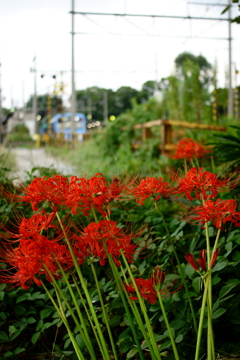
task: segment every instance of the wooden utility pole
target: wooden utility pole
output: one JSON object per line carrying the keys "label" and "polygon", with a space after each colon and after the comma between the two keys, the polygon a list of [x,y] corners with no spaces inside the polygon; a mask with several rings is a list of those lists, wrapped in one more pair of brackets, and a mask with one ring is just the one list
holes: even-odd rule
{"label": "wooden utility pole", "polygon": [[71,69],[72,75],[72,85],[71,104],[71,126],[72,138],[74,137],[75,131],[75,123],[76,105],[76,100],[75,81],[75,70],[74,51],[74,0],[72,0],[72,30],[71,34],[72,44],[72,71]]}
{"label": "wooden utility pole", "polygon": [[2,100],[2,94],[1,79],[1,62],[0,65],[0,146],[2,143],[3,128],[2,124],[3,120],[3,115]]}
{"label": "wooden utility pole", "polygon": [[107,91],[104,91],[103,96],[103,118],[105,125],[106,125],[108,118],[108,95]]}
{"label": "wooden utility pole", "polygon": [[229,8],[228,13],[229,17],[228,18],[228,26],[229,34],[228,32],[229,52],[229,73],[228,92],[228,116],[233,116],[233,98],[232,79],[232,45],[231,26],[231,0],[228,0],[228,4]]}

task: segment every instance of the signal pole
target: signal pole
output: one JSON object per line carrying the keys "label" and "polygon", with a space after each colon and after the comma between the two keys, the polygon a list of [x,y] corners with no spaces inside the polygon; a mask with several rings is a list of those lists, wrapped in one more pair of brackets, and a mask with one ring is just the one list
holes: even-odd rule
{"label": "signal pole", "polygon": [[3,126],[2,127],[3,115],[2,100],[2,94],[1,79],[1,62],[0,64],[0,145],[2,144]]}
{"label": "signal pole", "polygon": [[232,79],[232,46],[231,27],[231,0],[228,0],[228,7],[229,5],[228,16],[229,14],[228,20],[229,36],[228,40],[229,44],[229,75],[228,94],[228,116],[233,116],[233,98]]}
{"label": "signal pole", "polygon": [[107,125],[108,117],[108,94],[107,89],[105,92],[104,90],[103,97],[103,118],[105,125]]}
{"label": "signal pole", "polygon": [[37,77],[36,60],[36,54],[33,60],[34,64],[34,65],[32,69],[29,70],[33,72],[34,72],[34,87],[33,104],[33,114],[34,126],[34,130],[36,134],[38,133],[38,129],[37,114]]}
{"label": "signal pole", "polygon": [[72,0],[72,31],[71,33],[72,43],[72,84],[71,104],[71,124],[72,138],[73,140],[73,135],[75,132],[75,119],[74,121],[76,110],[76,100],[75,81],[75,71],[74,52],[74,0]]}

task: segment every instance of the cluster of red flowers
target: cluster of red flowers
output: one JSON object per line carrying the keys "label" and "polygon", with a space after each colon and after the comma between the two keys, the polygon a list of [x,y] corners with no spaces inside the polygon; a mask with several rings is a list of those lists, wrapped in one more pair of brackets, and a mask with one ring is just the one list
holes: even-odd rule
{"label": "cluster of red flowers", "polygon": [[205,202],[203,206],[198,206],[194,208],[188,217],[189,221],[190,220],[196,221],[201,223],[203,228],[205,224],[209,221],[213,222],[213,224],[217,229],[221,229],[221,226],[227,222],[232,222],[235,226],[240,227],[240,212],[236,211],[238,205],[236,200],[223,200],[217,199],[216,201],[208,200]]}
{"label": "cluster of red flowers", "polygon": [[197,198],[199,200],[216,197],[219,192],[228,185],[228,179],[220,180],[218,179],[216,174],[205,171],[201,168],[198,169],[194,167],[188,171],[185,177],[178,179],[178,184],[177,193],[186,195],[187,199],[191,201],[195,198],[190,194],[195,193]]}
{"label": "cluster of red flowers", "polygon": [[[139,278],[134,278],[135,283],[139,292],[140,296],[151,304],[156,303],[158,297],[157,292],[159,292],[161,296],[169,296],[175,292],[179,290],[179,288],[177,288],[173,291],[170,290],[176,285],[172,282],[164,284],[166,273],[161,270],[159,266],[156,266],[154,272],[149,279]],[[130,294],[130,300],[137,300],[136,291],[133,284],[129,285],[125,284],[126,291]]]}
{"label": "cluster of red flowers", "polygon": [[67,246],[61,242],[63,236],[59,236],[53,240],[49,240],[46,236],[41,235],[41,230],[56,226],[49,224],[52,220],[52,214],[48,219],[46,213],[42,212],[39,214],[35,214],[32,218],[28,219],[24,218],[19,227],[19,233],[11,233],[8,235],[19,239],[19,243],[17,247],[10,246],[9,244],[4,243],[1,249],[0,254],[1,262],[7,263],[8,267],[4,270],[2,270],[2,281],[13,285],[21,285],[24,289],[28,289],[33,280],[37,285],[41,285],[41,281],[37,278],[41,275],[45,275],[47,280],[51,281],[47,270],[47,268],[54,278],[60,278],[57,262],[61,264],[65,270],[72,266],[72,261]]}
{"label": "cluster of red flowers", "polygon": [[[201,269],[205,272],[207,271],[206,260],[206,250],[204,249],[200,251],[200,257],[197,261]],[[186,253],[185,257],[188,262],[193,268],[195,270],[198,272],[200,271],[199,267],[198,267],[192,254],[188,253]],[[209,267],[211,270],[214,265],[216,261],[218,255],[218,251],[216,250],[215,250],[212,255],[212,258]]]}
{"label": "cluster of red flowers", "polygon": [[[42,210],[39,214],[35,214],[29,219],[23,218],[20,224],[17,232],[6,231],[5,241],[0,252],[0,258],[4,259],[2,262],[9,264],[2,274],[2,281],[14,285],[20,285],[26,290],[33,281],[37,284],[41,285],[40,275],[44,275],[48,281],[51,281],[47,268],[54,278],[61,278],[59,270],[58,262],[65,271],[73,266],[73,260],[67,245],[64,239],[66,233],[68,237],[79,266],[88,258],[92,261],[99,260],[101,265],[104,266],[109,254],[118,266],[122,265],[119,260],[122,251],[129,262],[132,262],[133,255],[137,245],[132,241],[139,236],[140,232],[125,234],[122,229],[118,228],[115,221],[107,220],[101,220],[97,223],[93,222],[80,231],[75,227],[75,232],[71,231],[70,227],[64,226],[64,232],[59,230],[59,226],[53,224],[54,216],[52,212],[48,217],[45,211]],[[55,230],[56,236],[51,239],[41,233],[51,228]],[[18,247],[10,246],[8,242],[15,242],[18,241]]]}
{"label": "cluster of red flowers", "polygon": [[[23,195],[12,195],[17,201],[31,203],[33,210],[37,210],[42,203],[47,202],[52,209],[49,215],[43,210],[28,219],[23,218],[16,232],[12,229],[2,236],[4,244],[0,253],[0,257],[11,266],[11,269],[7,268],[3,277],[6,282],[19,284],[26,289],[32,281],[40,285],[39,275],[44,275],[50,281],[46,267],[55,278],[59,278],[58,261],[64,269],[69,269],[73,264],[65,239],[67,233],[77,260],[80,266],[86,259],[99,260],[103,266],[110,254],[116,264],[120,266],[119,259],[122,251],[130,263],[137,246],[132,239],[141,236],[141,232],[125,234],[117,225],[115,221],[107,220],[92,223],[80,231],[75,227],[71,231],[71,225],[65,227],[65,233],[61,230],[59,224],[54,224],[56,213],[59,208],[71,209],[73,215],[80,209],[86,216],[90,210],[96,209],[104,218],[109,212],[110,203],[114,200],[118,201],[125,196],[130,199],[135,198],[138,203],[142,205],[144,200],[151,197],[156,201],[162,196],[166,198],[172,195],[186,195],[188,200],[194,200],[194,194],[198,200],[205,201],[202,206],[192,207],[191,211],[186,220],[199,222],[204,226],[206,222],[211,221],[219,230],[228,220],[240,227],[240,214],[237,210],[237,202],[233,200],[213,200],[223,189],[235,186],[239,181],[239,177],[233,182],[228,179],[218,179],[216,175],[202,169],[191,168],[184,177],[174,177],[177,182],[176,186],[171,186],[161,178],[149,177],[141,180],[137,186],[134,181],[125,185],[117,179],[113,179],[111,183],[107,183],[106,179],[99,173],[89,179],[74,177],[68,178],[58,175],[51,178],[35,178],[28,187],[22,187]],[[140,292],[150,303],[156,301],[156,276],[147,280],[141,279],[135,279]],[[186,258],[196,270],[197,266],[191,254],[187,254]],[[48,228],[55,232],[55,237],[51,241],[46,235]],[[197,262],[205,272],[204,253]],[[7,244],[18,241],[19,245],[15,248]],[[131,284],[127,290],[134,294],[134,289]]]}
{"label": "cluster of red flowers", "polygon": [[[157,292],[154,287],[151,278],[147,279],[141,278],[136,278],[134,279],[141,297],[148,301],[150,304],[154,304],[157,300]],[[126,285],[125,283],[125,285],[127,292],[131,295],[130,298],[132,300],[136,300],[139,298],[136,296],[131,296],[133,295],[137,294],[136,293],[134,286],[132,284],[130,285]]]}
{"label": "cluster of red flowers", "polygon": [[[16,200],[32,204],[33,211],[37,211],[39,204],[46,202],[52,207],[55,212],[61,207],[70,208],[73,214],[76,214],[79,209],[81,209],[86,217],[91,208],[97,209],[103,216],[106,216],[105,208],[114,200],[118,200],[123,196],[123,192],[127,188],[115,177],[109,185],[102,174],[99,173],[89,179],[84,177],[80,178],[75,176],[71,177],[70,180],[66,177],[58,175],[48,178],[44,177],[40,178],[35,178],[29,186],[27,187],[22,186],[20,190],[25,194],[16,196],[15,195]],[[12,198],[15,196],[7,194]]]}
{"label": "cluster of red flowers", "polygon": [[174,156],[172,156],[176,159],[185,159],[185,158],[189,161],[193,158],[199,158],[205,156],[208,152],[209,154],[209,150],[205,149],[201,144],[193,141],[193,140],[189,138],[185,138],[181,140],[180,140],[177,146],[176,152]]}
{"label": "cluster of red flowers", "polygon": [[93,222],[83,229],[80,233],[80,235],[73,235],[72,241],[76,254],[80,254],[80,258],[84,258],[96,259],[100,260],[100,265],[105,265],[108,254],[111,255],[117,266],[121,265],[118,259],[121,254],[121,250],[122,250],[128,262],[132,262],[132,258],[137,245],[132,242],[133,238],[139,237],[139,233],[135,233],[125,234],[122,229],[118,228],[115,221],[107,220],[101,220],[97,223]]}
{"label": "cluster of red flowers", "polygon": [[167,197],[171,196],[169,195],[174,191],[170,187],[168,183],[163,181],[161,177],[157,179],[158,178],[152,177],[146,177],[146,179],[141,179],[140,184],[132,189],[132,195],[136,197],[136,201],[142,205],[144,205],[143,202],[147,197],[153,196],[156,201],[160,199],[161,196]]}

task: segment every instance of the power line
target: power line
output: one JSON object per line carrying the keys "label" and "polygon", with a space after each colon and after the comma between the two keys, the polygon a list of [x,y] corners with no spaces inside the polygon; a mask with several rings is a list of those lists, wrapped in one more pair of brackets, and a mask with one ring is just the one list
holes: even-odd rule
{"label": "power line", "polygon": [[208,37],[191,36],[175,35],[171,35],[153,34],[132,34],[114,33],[98,33],[80,32],[75,32],[74,34],[78,35],[82,35],[107,36],[111,35],[112,36],[122,36],[145,37],[157,37],[176,38],[181,38],[192,39],[196,39],[196,37],[199,39],[214,40],[228,40],[229,38],[212,37]]}
{"label": "power line", "polygon": [[228,4],[224,4],[218,3],[220,4],[205,3],[192,2],[188,2],[188,4],[200,5],[213,6],[228,6]]}
{"label": "power line", "polygon": [[222,18],[202,17],[185,16],[169,15],[157,15],[153,14],[149,15],[141,14],[133,14],[109,13],[89,12],[79,12],[72,11],[68,12],[71,14],[90,15],[109,16],[131,17],[139,17],[158,18],[170,18],[183,19],[187,19],[192,20],[190,19],[201,20],[210,20],[225,21],[229,21],[229,19],[227,18]]}

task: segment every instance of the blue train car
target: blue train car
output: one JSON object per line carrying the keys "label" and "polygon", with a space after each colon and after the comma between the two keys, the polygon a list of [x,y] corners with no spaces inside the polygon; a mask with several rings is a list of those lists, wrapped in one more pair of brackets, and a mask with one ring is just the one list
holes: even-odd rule
{"label": "blue train car", "polygon": [[[67,140],[71,139],[72,135],[71,134],[71,112],[67,112],[63,114],[57,114],[51,119],[52,130],[54,134],[60,133],[64,133],[64,136],[66,140]],[[75,122],[75,131],[78,136],[80,142],[83,138],[83,134],[86,133],[87,127],[87,123],[85,115],[81,113],[76,113],[74,118]]]}

